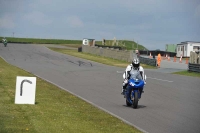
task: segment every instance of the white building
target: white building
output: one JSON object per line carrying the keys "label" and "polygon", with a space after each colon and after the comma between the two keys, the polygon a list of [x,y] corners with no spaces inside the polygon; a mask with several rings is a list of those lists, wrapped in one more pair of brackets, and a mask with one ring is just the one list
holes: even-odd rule
{"label": "white building", "polygon": [[196,51],[199,46],[200,48],[200,42],[186,41],[184,42],[179,43],[181,44],[177,44],[176,51],[176,56],[178,57],[182,57],[180,56],[185,57],[190,57],[190,52],[192,51]]}

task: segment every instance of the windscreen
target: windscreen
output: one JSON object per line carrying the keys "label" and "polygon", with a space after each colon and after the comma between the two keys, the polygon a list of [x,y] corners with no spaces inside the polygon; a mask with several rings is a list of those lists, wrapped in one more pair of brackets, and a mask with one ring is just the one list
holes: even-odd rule
{"label": "windscreen", "polygon": [[131,70],[130,73],[130,79],[135,79],[142,80],[142,78],[140,72],[137,70]]}

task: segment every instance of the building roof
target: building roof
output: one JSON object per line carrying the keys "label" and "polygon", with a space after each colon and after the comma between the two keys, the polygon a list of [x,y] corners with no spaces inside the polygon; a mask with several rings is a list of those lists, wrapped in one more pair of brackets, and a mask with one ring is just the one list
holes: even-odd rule
{"label": "building roof", "polygon": [[96,39],[87,38],[84,38],[82,39],[94,40]]}
{"label": "building roof", "polygon": [[186,42],[182,42],[176,45],[183,45],[190,44]]}
{"label": "building roof", "polygon": [[[188,43],[179,43],[181,44],[176,44],[179,45],[188,45]],[[194,45],[200,46],[200,43],[194,43]]]}
{"label": "building roof", "polygon": [[200,42],[190,41],[187,41],[183,42],[180,43],[200,43]]}

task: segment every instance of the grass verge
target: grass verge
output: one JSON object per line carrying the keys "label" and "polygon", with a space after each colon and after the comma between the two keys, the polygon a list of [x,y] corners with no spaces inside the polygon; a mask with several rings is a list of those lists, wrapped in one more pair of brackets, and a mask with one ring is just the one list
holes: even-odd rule
{"label": "grass verge", "polygon": [[200,79],[200,73],[195,72],[191,72],[186,70],[186,71],[175,72],[171,74],[177,74],[186,76],[199,77]]}
{"label": "grass verge", "polygon": [[[137,50],[135,49],[141,50],[148,49],[146,48],[142,45],[139,44],[134,41],[126,40],[118,40],[118,45],[115,44],[114,46],[121,46],[123,49],[124,47],[128,50]],[[106,45],[108,46],[112,46],[113,44],[113,40],[106,40]],[[102,45],[102,41],[96,41],[95,43],[99,45]]]}
{"label": "grass verge", "polygon": [[[93,61],[104,64],[112,66],[121,67],[126,68],[129,63],[125,61],[122,61],[110,58],[104,57],[99,56],[86,53],[78,52],[77,51],[77,50],[66,49],[60,48],[54,48],[50,47],[48,48],[54,51],[70,55],[77,57],[82,58]],[[141,66],[143,66],[145,68],[152,69],[156,69],[156,67],[150,66],[145,64],[141,64]]]}
{"label": "grass verge", "polygon": [[0,57],[0,133],[20,133],[24,132],[35,133],[73,133],[112,133],[110,132],[121,133],[140,132],[140,131],[107,113],[97,108],[61,89],[37,77],[36,92],[36,105],[22,105],[14,104],[16,80],[16,76],[35,76],[31,74],[18,68],[8,64],[2,59]]}
{"label": "grass verge", "polygon": [[[6,37],[6,38],[9,44],[10,43],[24,43],[39,44],[82,44],[82,40],[72,40],[56,39],[48,39],[32,38],[22,38],[10,37]],[[2,38],[3,37],[0,37],[0,41]]]}

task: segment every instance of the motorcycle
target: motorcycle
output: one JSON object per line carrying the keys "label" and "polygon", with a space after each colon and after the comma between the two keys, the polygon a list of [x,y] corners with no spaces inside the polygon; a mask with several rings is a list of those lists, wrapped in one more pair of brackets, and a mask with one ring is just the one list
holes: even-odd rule
{"label": "motorcycle", "polygon": [[[129,78],[125,93],[124,97],[126,98],[126,104],[127,106],[131,106],[136,109],[138,106],[138,102],[141,97],[141,96],[143,92],[144,85],[145,85],[141,75],[139,71],[135,70],[131,70],[130,73],[130,78]],[[145,74],[145,78],[146,80],[146,76]]]}
{"label": "motorcycle", "polygon": [[7,40],[4,40],[2,41],[5,47],[7,46]]}

